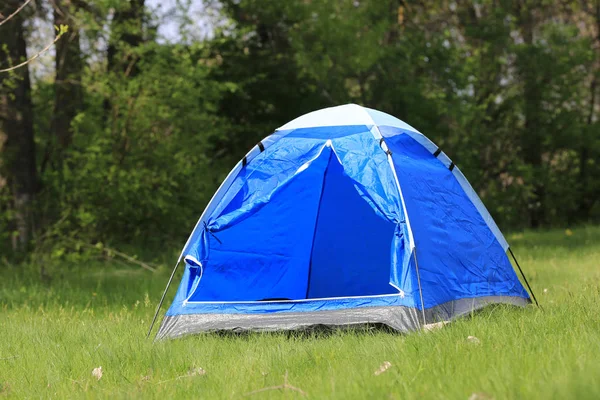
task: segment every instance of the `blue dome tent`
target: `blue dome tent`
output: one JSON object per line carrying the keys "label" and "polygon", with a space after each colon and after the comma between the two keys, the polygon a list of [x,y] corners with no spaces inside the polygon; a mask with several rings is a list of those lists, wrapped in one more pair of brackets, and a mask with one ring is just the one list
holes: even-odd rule
{"label": "blue dome tent", "polygon": [[520,282],[507,255],[508,243],[470,184],[448,156],[416,129],[388,114],[352,104],[313,111],[284,125],[255,146],[232,170],[207,206],[184,247],[177,264],[184,260],[185,270],[175,297],[160,327],[156,339],[171,338],[204,331],[232,330],[236,331],[305,329],[315,326],[352,326],[364,324],[383,324],[399,331],[417,330],[424,324],[452,319],[495,302],[523,306],[530,304],[529,295]]}

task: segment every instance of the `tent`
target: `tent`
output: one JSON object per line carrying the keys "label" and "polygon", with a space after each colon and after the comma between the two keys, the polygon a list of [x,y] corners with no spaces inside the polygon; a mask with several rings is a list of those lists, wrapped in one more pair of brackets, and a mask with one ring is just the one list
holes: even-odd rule
{"label": "tent", "polygon": [[419,329],[423,324],[452,319],[493,303],[503,303],[524,306],[530,303],[529,295],[520,282],[506,253],[509,246],[498,227],[460,170],[445,153],[413,127],[386,113],[351,104],[311,112],[285,124],[255,146],[232,170],[207,206],[184,247],[177,265],[183,260],[185,268],[177,293],[161,324],[157,338],[171,338],[204,331],[290,330],[322,326],[332,327],[382,324],[403,332]]}

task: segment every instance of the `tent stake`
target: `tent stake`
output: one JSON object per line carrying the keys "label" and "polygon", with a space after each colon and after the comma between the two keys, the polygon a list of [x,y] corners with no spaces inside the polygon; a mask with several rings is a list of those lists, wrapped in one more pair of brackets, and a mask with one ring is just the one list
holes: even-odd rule
{"label": "tent stake", "polygon": [[521,276],[522,276],[537,307],[542,308],[539,304],[531,287],[526,277],[517,260],[511,248],[509,247],[508,249],[520,272]]}
{"label": "tent stake", "polygon": [[181,260],[181,257],[177,262],[168,281],[168,282],[157,307],[151,324],[149,330],[147,334],[147,338],[149,338],[158,315],[168,290],[173,279],[179,264]]}
{"label": "tent stake", "polygon": [[416,246],[415,246],[413,251],[415,262],[416,271],[417,275],[419,290],[421,305],[422,309],[423,325],[424,327],[426,324],[425,311],[425,307],[423,299],[423,295],[421,286],[420,275],[419,271],[417,258],[416,253]]}

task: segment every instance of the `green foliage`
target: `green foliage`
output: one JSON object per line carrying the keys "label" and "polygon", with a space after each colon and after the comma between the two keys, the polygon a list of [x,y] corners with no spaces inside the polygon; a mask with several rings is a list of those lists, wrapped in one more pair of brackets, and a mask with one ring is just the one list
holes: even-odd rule
{"label": "green foliage", "polygon": [[56,35],[59,37],[63,35],[68,32],[68,25],[61,24],[60,26],[55,25],[54,28],[56,32]]}
{"label": "green foliage", "polygon": [[[183,40],[174,44],[156,39],[162,19],[140,3],[99,0],[69,9],[80,34],[81,104],[69,104],[69,109],[76,109],[65,148],[61,150],[52,124],[58,105],[53,76],[39,76],[32,89],[37,158],[41,187],[35,202],[35,253],[65,256],[77,252],[71,241],[90,244],[100,242],[115,246],[181,244],[212,194],[229,170],[256,142],[287,121],[318,108],[353,102],[386,111],[413,125],[440,146],[464,172],[502,228],[575,224],[600,218],[600,127],[599,123],[600,41],[595,31],[600,15],[585,2],[568,1],[556,8],[551,1],[405,2],[365,0],[290,0],[226,0],[204,3],[205,11],[213,13],[213,34],[202,40],[194,38],[189,14],[182,21]],[[10,190],[0,182],[0,247],[8,246],[16,228]]]}
{"label": "green foliage", "polygon": [[[215,106],[223,92],[236,87],[230,83],[221,83],[206,79],[211,69],[204,45],[187,46],[165,46],[151,43],[135,50],[140,54],[139,74],[132,78],[111,82],[111,88],[102,82],[102,74],[91,73],[86,81],[88,103],[73,122],[74,141],[65,154],[65,162],[49,167],[44,173],[44,190],[38,199],[41,217],[55,218],[60,221],[51,234],[43,239],[53,242],[65,236],[89,242],[101,241],[155,245],[181,242],[189,232],[215,186],[227,171],[225,166],[215,165],[210,154],[210,141],[227,131],[227,122],[215,114]],[[106,90],[111,90],[111,114],[103,124],[104,115],[98,113]]]}

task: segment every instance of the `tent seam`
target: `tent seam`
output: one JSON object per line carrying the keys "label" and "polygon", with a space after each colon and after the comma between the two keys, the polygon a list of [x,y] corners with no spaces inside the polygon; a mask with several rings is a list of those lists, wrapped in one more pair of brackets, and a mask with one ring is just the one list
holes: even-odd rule
{"label": "tent seam", "polygon": [[332,297],[328,297],[309,299],[272,300],[268,301],[249,300],[245,301],[244,300],[236,301],[188,301],[187,305],[188,304],[235,304],[239,303],[250,304],[259,304],[282,303],[307,302],[310,301],[327,301],[331,300],[354,299],[369,298],[392,297],[398,297],[402,298],[401,293],[389,293],[391,294],[372,295],[350,296]]}
{"label": "tent seam", "polygon": [[[392,158],[390,153],[386,151],[386,157],[388,161],[389,167],[392,172],[400,198],[405,218],[406,223],[408,228],[411,254],[415,246],[414,237],[407,208],[404,199],[400,184],[398,178],[397,173],[394,166]],[[373,130],[374,128],[382,139],[383,137],[377,125],[373,125]],[[386,146],[387,149],[387,143]]]}

